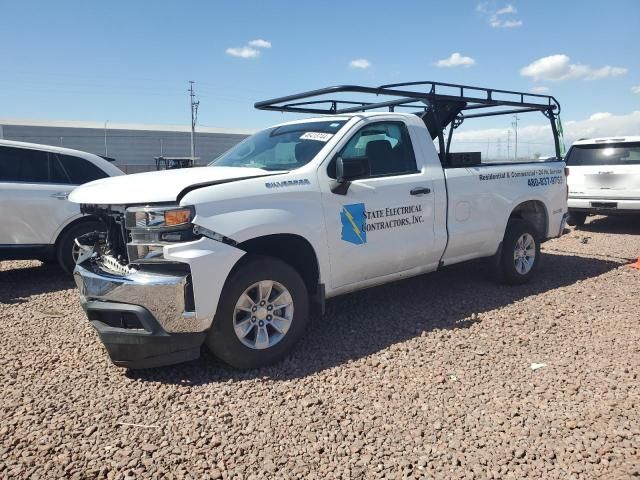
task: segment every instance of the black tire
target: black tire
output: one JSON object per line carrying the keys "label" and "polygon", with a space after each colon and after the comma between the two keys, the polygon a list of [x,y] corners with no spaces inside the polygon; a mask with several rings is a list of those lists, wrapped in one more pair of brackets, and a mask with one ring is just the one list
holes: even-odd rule
{"label": "black tire", "polygon": [[[227,364],[241,370],[263,367],[278,361],[289,352],[305,331],[309,314],[309,299],[305,283],[297,272],[287,264],[276,258],[247,255],[232,272],[226,282],[221,294],[217,311],[205,342],[206,346],[212,354]],[[259,322],[260,313],[265,314],[264,310],[256,313],[257,317],[239,312],[236,318],[236,305],[247,289],[261,281],[277,282],[287,290],[292,300],[293,310],[290,327],[274,345],[261,349],[252,348],[241,341],[234,328],[234,323],[243,323],[245,319]],[[243,338],[245,342],[257,341],[258,323],[253,323],[249,334]],[[281,335],[264,319],[265,324],[264,329],[276,336]],[[251,292],[250,298],[258,300],[257,293]],[[283,315],[283,309],[277,312]],[[272,295],[271,300],[276,300]],[[273,295],[277,295],[275,289]],[[269,335],[269,339],[275,338]],[[253,333],[254,339],[250,338]]]}
{"label": "black tire", "polygon": [[[513,219],[509,221],[504,237],[500,254],[500,260],[498,266],[498,277],[501,282],[510,285],[519,285],[528,282],[536,272],[540,261],[540,241],[538,232],[532,224],[526,221],[519,219]],[[526,257],[533,260],[533,264],[529,267],[522,267],[523,263],[518,262],[515,257],[517,250],[521,250],[519,242],[521,238],[527,239],[526,235],[534,242],[533,249],[535,253],[534,257],[528,256]]]}
{"label": "black tire", "polygon": [[95,231],[104,231],[104,226],[102,223],[94,221],[84,221],[73,226],[63,233],[57,243],[56,257],[58,263],[67,274],[72,274],[75,267],[75,252],[74,254],[75,239],[87,233]]}
{"label": "black tire", "polygon": [[586,223],[587,214],[583,212],[581,212],[569,211],[569,215],[567,219],[567,224],[570,226],[582,226]]}

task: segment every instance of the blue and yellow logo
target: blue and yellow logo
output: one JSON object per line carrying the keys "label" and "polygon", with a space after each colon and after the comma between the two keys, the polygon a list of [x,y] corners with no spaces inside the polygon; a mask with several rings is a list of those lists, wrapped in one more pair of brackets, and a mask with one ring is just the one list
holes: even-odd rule
{"label": "blue and yellow logo", "polygon": [[365,227],[366,220],[364,203],[360,203],[358,204],[344,205],[340,213],[340,217],[342,225],[341,238],[343,240],[355,244],[365,244],[367,241]]}

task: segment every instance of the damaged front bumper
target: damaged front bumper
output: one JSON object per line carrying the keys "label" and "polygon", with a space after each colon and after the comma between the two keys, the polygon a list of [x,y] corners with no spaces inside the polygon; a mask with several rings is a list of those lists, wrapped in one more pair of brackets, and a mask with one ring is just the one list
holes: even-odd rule
{"label": "damaged front bumper", "polygon": [[90,255],[85,252],[80,263],[75,267],[74,278],[80,291],[81,301],[89,320],[98,333],[113,362],[117,365],[128,368],[146,368],[172,364],[199,358],[200,348],[213,319],[224,283],[230,271],[244,252],[231,246],[206,238],[202,238],[196,241],[164,247],[164,256],[171,264],[154,266],[153,270],[128,268],[124,271],[116,272],[105,268],[96,258],[97,254]]}

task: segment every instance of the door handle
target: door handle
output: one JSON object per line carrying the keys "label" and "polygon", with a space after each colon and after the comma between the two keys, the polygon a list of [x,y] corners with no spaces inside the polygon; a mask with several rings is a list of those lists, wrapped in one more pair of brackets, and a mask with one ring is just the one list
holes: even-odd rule
{"label": "door handle", "polygon": [[431,191],[431,189],[427,187],[414,187],[410,192],[411,195],[416,195],[429,194]]}
{"label": "door handle", "polygon": [[67,200],[69,195],[69,192],[58,192],[53,194],[50,196],[59,200]]}

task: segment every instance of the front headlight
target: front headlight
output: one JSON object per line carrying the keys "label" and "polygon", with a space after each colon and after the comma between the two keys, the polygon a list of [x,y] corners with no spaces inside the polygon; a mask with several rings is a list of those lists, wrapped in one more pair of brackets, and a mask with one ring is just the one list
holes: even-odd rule
{"label": "front headlight", "polygon": [[169,227],[173,227],[189,225],[193,219],[195,211],[193,207],[160,206],[156,207],[150,206],[144,207],[131,207],[127,209],[125,223],[126,229],[165,229]]}
{"label": "front headlight", "polygon": [[163,261],[163,246],[169,244],[194,240],[196,236],[193,230],[192,221],[195,215],[195,209],[191,206],[186,207],[168,206],[146,206],[144,207],[131,207],[126,210],[125,219],[125,225],[128,235],[127,251],[130,262],[152,262]]}

